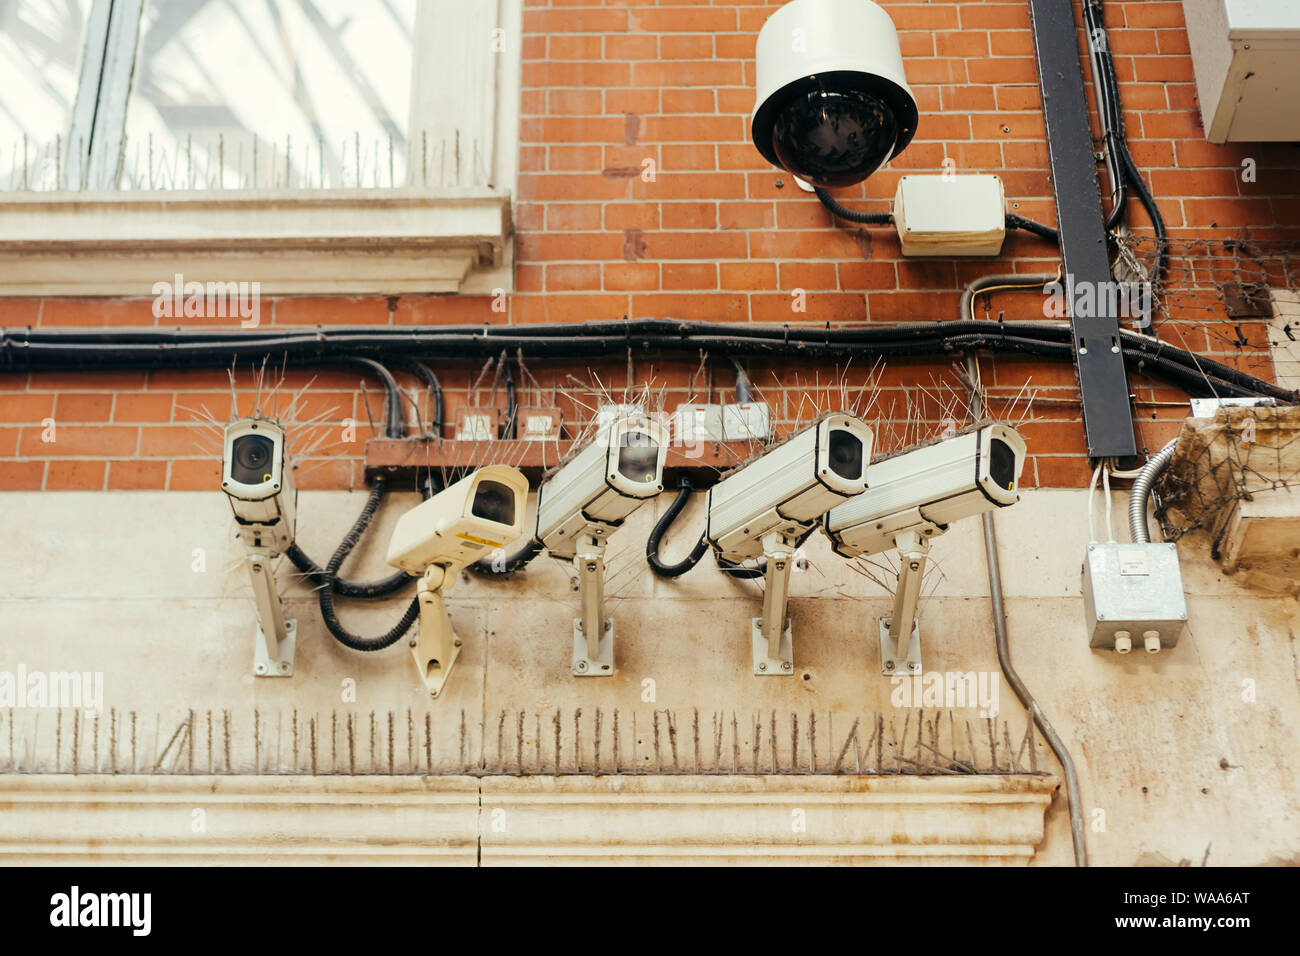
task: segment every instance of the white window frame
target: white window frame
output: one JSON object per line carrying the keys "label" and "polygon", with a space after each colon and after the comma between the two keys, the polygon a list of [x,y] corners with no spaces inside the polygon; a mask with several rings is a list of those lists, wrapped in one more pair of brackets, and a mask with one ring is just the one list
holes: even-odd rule
{"label": "white window frame", "polygon": [[87,29],[88,40],[68,143],[90,143],[86,163],[67,162],[59,191],[0,191],[0,296],[151,296],[154,284],[181,272],[187,281],[258,281],[263,294],[490,294],[513,291],[512,199],[518,180],[518,136],[521,77],[522,0],[418,0],[411,115],[453,122],[468,142],[480,142],[489,180],[485,186],[328,189],[119,191],[114,189],[144,0],[94,0]]}

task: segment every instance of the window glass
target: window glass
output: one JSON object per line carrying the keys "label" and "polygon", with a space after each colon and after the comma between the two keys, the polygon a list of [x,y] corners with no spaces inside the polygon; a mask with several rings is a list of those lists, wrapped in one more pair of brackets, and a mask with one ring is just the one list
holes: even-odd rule
{"label": "window glass", "polygon": [[0,0],[0,189],[56,189],[68,155],[66,139],[70,127],[91,0]]}
{"label": "window glass", "polygon": [[416,0],[149,0],[145,7],[128,115],[120,186],[125,189],[189,189],[380,188],[407,185],[408,157],[420,165],[420,143],[411,143],[412,56]]}

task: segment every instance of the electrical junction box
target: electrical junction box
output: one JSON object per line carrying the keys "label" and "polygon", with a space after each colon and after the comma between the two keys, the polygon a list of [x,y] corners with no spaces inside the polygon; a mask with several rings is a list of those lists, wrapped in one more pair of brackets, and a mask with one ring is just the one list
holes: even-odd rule
{"label": "electrical junction box", "polygon": [[551,407],[525,407],[518,409],[517,417],[516,434],[519,439],[530,441],[554,441],[560,438],[562,422],[562,414],[559,409]]}
{"label": "electrical junction box", "polygon": [[679,444],[689,444],[722,440],[724,435],[723,424],[723,407],[718,404],[679,404],[676,409],[673,420],[673,431],[674,441]]}
{"label": "electrical junction box", "polygon": [[909,175],[900,177],[894,201],[893,216],[904,256],[995,256],[1000,253],[1006,233],[1004,188],[1000,177],[994,175],[972,174]]}
{"label": "electrical junction box", "polygon": [[466,407],[460,411],[457,421],[456,439],[464,441],[495,441],[499,433],[500,421],[500,409],[493,407]]}
{"label": "electrical junction box", "polygon": [[1090,646],[1095,649],[1114,649],[1124,654],[1135,648],[1143,648],[1150,653],[1176,646],[1186,624],[1187,612],[1176,545],[1172,543],[1111,543],[1089,543],[1083,570],[1083,593]]}
{"label": "electrical junction box", "polygon": [[1300,140],[1300,110],[1295,107],[1300,94],[1300,72],[1295,67],[1300,58],[1300,4],[1293,0],[1183,0],[1182,4],[1202,120],[1207,140],[1212,143],[1241,142],[1291,142]]}
{"label": "electrical junction box", "polygon": [[724,405],[722,409],[722,435],[725,440],[742,440],[766,442],[771,437],[771,419],[769,405],[765,402],[751,402]]}

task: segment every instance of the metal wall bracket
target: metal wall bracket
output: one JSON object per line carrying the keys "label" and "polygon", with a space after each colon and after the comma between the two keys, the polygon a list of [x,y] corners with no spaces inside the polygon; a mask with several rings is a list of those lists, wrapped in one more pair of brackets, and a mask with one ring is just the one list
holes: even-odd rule
{"label": "metal wall bracket", "polygon": [[254,675],[261,677],[289,677],[293,675],[296,643],[296,620],[285,618],[271,563],[271,553],[264,551],[252,551],[247,560],[259,620],[254,643]]}
{"label": "metal wall bracket", "polygon": [[432,699],[438,699],[460,654],[462,643],[455,633],[446,609],[442,589],[445,573],[441,567],[434,566],[428,569],[420,581],[417,593],[419,603],[418,636],[411,641],[411,648],[416,667]]}
{"label": "metal wall bracket", "polygon": [[752,653],[753,673],[757,676],[789,675],[793,673],[792,628],[788,620],[788,601],[789,581],[797,543],[781,534],[774,533],[763,537],[763,551],[766,562],[763,610],[761,617],[752,619]]}
{"label": "metal wall bracket", "polygon": [[889,677],[899,674],[920,674],[922,669],[919,628],[916,617],[922,583],[930,549],[930,540],[923,533],[913,530],[895,535],[894,542],[899,554],[899,574],[892,616],[879,619],[882,667],[882,673]]}
{"label": "metal wall bracket", "polygon": [[582,614],[574,620],[572,670],[573,675],[584,677],[612,676],[614,672],[614,631],[613,620],[603,616],[605,539],[603,535],[587,534],[580,539],[574,561],[577,570]]}

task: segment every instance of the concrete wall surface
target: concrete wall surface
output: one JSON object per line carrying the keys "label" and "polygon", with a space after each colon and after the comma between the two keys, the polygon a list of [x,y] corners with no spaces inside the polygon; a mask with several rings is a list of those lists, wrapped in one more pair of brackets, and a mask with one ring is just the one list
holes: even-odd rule
{"label": "concrete wall surface", "polygon": [[[330,640],[308,587],[279,565],[288,612],[300,622],[295,676],[285,680],[252,677],[254,608],[227,504],[215,493],[12,493],[0,494],[0,520],[8,531],[0,563],[0,693],[6,675],[90,672],[91,707],[0,706],[0,773],[88,776],[70,787],[150,791],[161,776],[238,775],[221,786],[278,786],[244,778],[300,774],[398,795],[426,778],[474,777],[508,793],[516,777],[555,778],[556,793],[597,773],[637,782],[683,775],[768,775],[810,793],[838,775],[915,775],[1045,781],[1061,771],[998,671],[980,524],[968,520],[935,542],[920,615],[925,671],[972,676],[973,699],[881,676],[875,619],[892,607],[879,568],[837,558],[817,535],[808,543],[808,568],[793,577],[794,674],[763,679],[750,675],[749,624],[762,605],[759,586],[721,576],[709,558],[677,581],[656,580],[643,561],[644,540],[667,496],[638,513],[610,540],[607,611],[617,624],[616,674],[609,678],[575,679],[568,671],[577,595],[570,568],[543,555],[511,580],[461,580],[447,595],[451,618],[466,645],[442,699],[428,701],[404,643],[374,654],[355,653]],[[1034,490],[996,516],[1013,660],[1078,763],[1091,863],[1300,863],[1300,667],[1295,646],[1300,610],[1295,598],[1251,590],[1222,572],[1195,542],[1179,544],[1190,622],[1179,646],[1154,656],[1091,651],[1084,629],[1079,570],[1088,535],[1086,491]],[[364,495],[321,491],[299,495],[299,542],[322,564],[360,509]],[[344,572],[355,578],[379,577],[391,525],[415,497],[394,494]],[[1068,864],[1073,859],[1065,800],[1056,794],[1033,863]],[[375,632],[398,618],[408,596],[372,607],[340,602],[341,615],[356,631]],[[673,561],[693,544],[703,521],[697,495],[663,549]],[[1126,503],[1117,492],[1112,505],[1118,537]]]}

